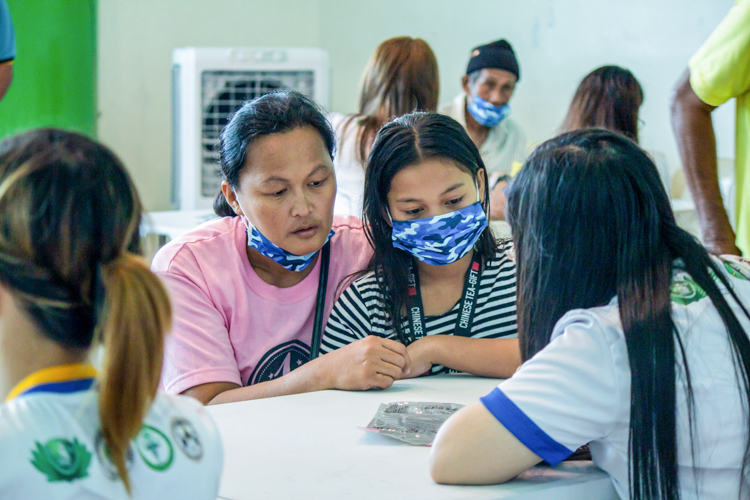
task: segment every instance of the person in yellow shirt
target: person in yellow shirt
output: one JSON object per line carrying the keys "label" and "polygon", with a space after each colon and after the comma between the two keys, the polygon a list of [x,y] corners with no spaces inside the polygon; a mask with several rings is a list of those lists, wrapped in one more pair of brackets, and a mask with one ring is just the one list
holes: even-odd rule
{"label": "person in yellow shirt", "polygon": [[[750,0],[737,0],[727,15],[689,62],[688,68],[677,83],[672,101],[672,122],[688,184],[693,196],[705,246],[712,254],[738,254],[750,255]],[[736,157],[735,161],[736,181],[736,236],[723,205],[718,182],[716,144],[711,117],[712,111],[732,98],[736,98]]]}

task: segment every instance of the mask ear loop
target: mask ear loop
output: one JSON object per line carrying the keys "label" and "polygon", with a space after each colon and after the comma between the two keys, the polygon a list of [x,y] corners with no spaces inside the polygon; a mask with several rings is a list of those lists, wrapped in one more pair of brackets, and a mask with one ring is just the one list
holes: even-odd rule
{"label": "mask ear loop", "polygon": [[252,225],[251,225],[249,220],[245,214],[244,207],[243,209],[235,190],[235,197],[236,201],[243,213],[242,218],[243,222],[246,226],[247,231],[252,231]]}
{"label": "mask ear loop", "polygon": [[392,227],[393,227],[393,220],[390,213],[388,206],[386,205],[385,209]]}

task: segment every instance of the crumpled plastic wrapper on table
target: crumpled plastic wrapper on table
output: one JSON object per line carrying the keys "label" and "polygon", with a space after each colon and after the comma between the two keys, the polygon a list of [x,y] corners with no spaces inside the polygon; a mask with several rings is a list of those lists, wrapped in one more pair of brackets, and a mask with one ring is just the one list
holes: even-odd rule
{"label": "crumpled plastic wrapper on table", "polygon": [[459,404],[428,402],[395,402],[386,404],[381,404],[371,422],[363,430],[377,433],[391,437],[413,445],[430,446],[433,442],[439,428],[451,415],[464,406]]}

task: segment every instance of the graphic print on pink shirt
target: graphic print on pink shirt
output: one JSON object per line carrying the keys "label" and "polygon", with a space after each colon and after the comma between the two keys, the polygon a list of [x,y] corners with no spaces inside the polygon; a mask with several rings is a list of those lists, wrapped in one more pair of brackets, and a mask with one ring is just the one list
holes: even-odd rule
{"label": "graphic print on pink shirt", "polygon": [[[320,259],[316,262],[311,273],[297,285],[287,288],[278,288],[263,281],[252,268],[246,254],[247,237],[241,217],[224,217],[206,223],[168,244],[157,253],[151,267],[163,280],[169,290],[173,308],[173,322],[172,331],[166,342],[162,385],[168,393],[177,394],[198,385],[214,382],[228,382],[243,386],[277,378],[302,365],[308,359],[314,319],[315,302],[320,270]],[[341,288],[339,284],[345,277],[365,267],[372,253],[359,220],[353,217],[334,217],[333,229],[337,233],[331,240],[330,265],[324,317],[326,321]]]}

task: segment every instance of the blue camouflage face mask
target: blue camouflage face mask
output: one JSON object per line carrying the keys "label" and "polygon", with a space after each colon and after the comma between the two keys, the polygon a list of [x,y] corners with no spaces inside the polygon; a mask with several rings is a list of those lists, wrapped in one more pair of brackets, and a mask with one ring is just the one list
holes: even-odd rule
{"label": "blue camouflage face mask", "polygon": [[[304,255],[296,255],[279,247],[262,235],[249,221],[244,215],[243,220],[246,226],[248,235],[247,246],[253,248],[263,255],[270,258],[288,270],[298,272],[302,271],[310,265],[320,250]],[[326,244],[335,233],[332,229],[326,240]]]}
{"label": "blue camouflage face mask", "polygon": [[404,221],[393,220],[388,212],[392,225],[392,238],[393,246],[409,253],[422,262],[432,265],[445,265],[453,263],[468,254],[480,236],[483,230],[489,225],[480,200],[459,210],[438,216],[420,219]]}
{"label": "blue camouflage face mask", "polygon": [[483,126],[492,127],[498,124],[510,114],[510,109],[508,104],[498,107],[484,100],[477,95],[471,97],[470,102],[467,108],[474,119]]}

